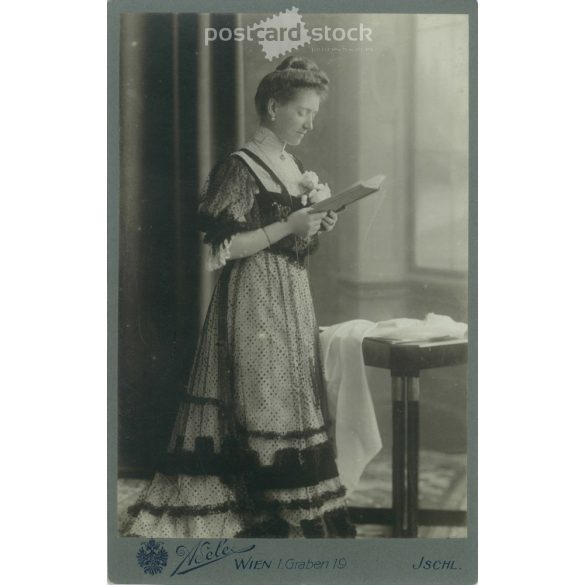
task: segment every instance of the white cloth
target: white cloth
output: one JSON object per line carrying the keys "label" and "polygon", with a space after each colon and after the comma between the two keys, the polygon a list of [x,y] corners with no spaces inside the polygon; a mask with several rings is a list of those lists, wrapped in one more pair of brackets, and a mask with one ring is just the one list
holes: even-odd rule
{"label": "white cloth", "polygon": [[320,335],[330,414],[334,421],[337,464],[341,481],[349,492],[355,489],[366,466],[381,449],[382,443],[366,375],[362,351],[363,338],[367,336],[384,338],[403,343],[465,338],[467,334],[467,324],[455,322],[451,317],[429,313],[424,320],[404,318],[391,319],[377,323],[359,319],[341,323],[325,328]]}
{"label": "white cloth", "polygon": [[403,318],[398,318],[380,322],[369,332],[368,336],[389,339],[398,342],[428,342],[452,339],[462,339],[466,337],[467,333],[467,324],[456,322],[449,316],[439,315],[432,313],[428,313],[424,320]]}
{"label": "white cloth", "polygon": [[320,335],[328,399],[331,415],[334,421],[337,462],[341,482],[349,492],[355,489],[366,466],[380,450],[382,445],[374,408],[366,376],[362,352],[362,340],[375,326],[374,322],[363,320],[354,320],[327,327]]}

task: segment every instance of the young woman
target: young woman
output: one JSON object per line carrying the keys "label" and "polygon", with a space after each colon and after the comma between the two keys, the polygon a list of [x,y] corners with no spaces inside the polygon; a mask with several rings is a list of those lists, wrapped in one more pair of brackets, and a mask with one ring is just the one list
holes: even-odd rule
{"label": "young woman", "polygon": [[165,457],[154,479],[137,504],[130,509],[130,520],[122,533],[152,537],[352,537],[356,534],[347,512],[344,487],[340,483],[330,431],[317,328],[306,267],[306,257],[316,249],[320,232],[332,230],[337,220],[336,214],[310,213],[310,205],[328,195],[328,188],[318,183],[315,173],[307,173],[286,147],[298,145],[309,132],[328,89],[328,79],[312,61],[290,56],[260,82],[255,99],[260,125],[250,142],[212,169],[200,199],[198,222],[210,247],[209,268],[222,270],[208,310],[187,391],[184,395]]}

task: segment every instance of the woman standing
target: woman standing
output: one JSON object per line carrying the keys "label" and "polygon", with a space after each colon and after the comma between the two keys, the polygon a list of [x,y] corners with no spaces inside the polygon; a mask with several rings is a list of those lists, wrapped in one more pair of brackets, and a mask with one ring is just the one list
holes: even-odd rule
{"label": "woman standing", "polygon": [[255,99],[261,127],[247,144],[211,170],[199,204],[199,226],[211,248],[209,268],[222,270],[208,310],[187,391],[184,395],[164,460],[147,490],[130,512],[130,519],[122,533],[152,537],[352,537],[356,535],[347,512],[344,487],[340,484],[330,432],[316,323],[306,267],[307,258],[317,246],[319,232],[334,229],[337,215],[310,213],[309,205],[330,194],[313,173],[304,173],[300,163],[285,147],[298,145],[311,127],[328,89],[328,79],[312,61],[290,56],[260,82]]}

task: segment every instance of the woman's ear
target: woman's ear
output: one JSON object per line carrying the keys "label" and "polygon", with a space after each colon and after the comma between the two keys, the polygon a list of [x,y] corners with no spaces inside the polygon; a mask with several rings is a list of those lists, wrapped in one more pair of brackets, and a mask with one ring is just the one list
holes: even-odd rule
{"label": "woman's ear", "polygon": [[278,105],[277,101],[273,98],[269,98],[268,102],[267,103],[267,114],[269,119],[273,121],[275,121],[274,120],[276,116],[276,111],[278,107]]}

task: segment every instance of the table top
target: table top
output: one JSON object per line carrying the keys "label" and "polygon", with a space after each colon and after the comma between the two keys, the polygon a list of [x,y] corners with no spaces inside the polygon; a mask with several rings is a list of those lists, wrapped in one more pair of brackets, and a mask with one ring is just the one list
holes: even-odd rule
{"label": "table top", "polygon": [[468,351],[467,339],[456,339],[447,341],[398,343],[388,339],[369,337],[363,339],[362,348],[365,365],[383,368],[391,370],[393,376],[419,376],[420,370],[458,365],[467,363]]}

